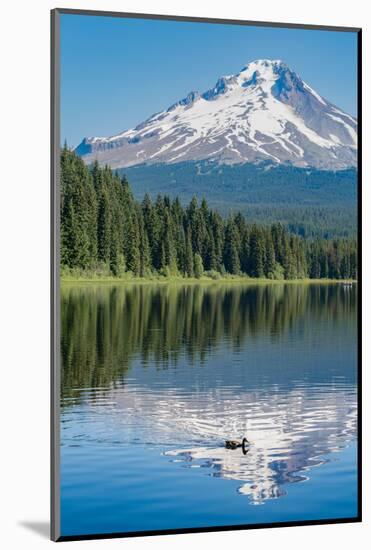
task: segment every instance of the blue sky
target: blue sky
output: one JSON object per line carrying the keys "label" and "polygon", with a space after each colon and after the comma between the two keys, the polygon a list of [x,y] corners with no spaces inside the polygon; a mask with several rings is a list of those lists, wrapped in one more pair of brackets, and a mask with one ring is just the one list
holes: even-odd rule
{"label": "blue sky", "polygon": [[61,139],[74,147],[86,136],[102,136],[113,135],[138,124],[154,113],[165,109],[192,90],[205,91],[214,85],[218,77],[237,72],[250,61],[261,58],[281,59],[319,93],[349,114],[356,115],[357,41],[356,33],[273,28],[166,21],[131,19],[64,14],[61,17]]}

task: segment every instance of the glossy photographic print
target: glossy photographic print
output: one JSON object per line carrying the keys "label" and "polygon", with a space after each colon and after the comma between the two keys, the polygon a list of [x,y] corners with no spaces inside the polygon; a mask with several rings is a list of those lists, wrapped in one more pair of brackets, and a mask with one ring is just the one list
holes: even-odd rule
{"label": "glossy photographic print", "polygon": [[52,539],[65,540],[360,521],[361,460],[359,435],[361,386],[360,329],[360,211],[361,189],[360,158],[360,29],[110,13],[59,9],[52,12]]}

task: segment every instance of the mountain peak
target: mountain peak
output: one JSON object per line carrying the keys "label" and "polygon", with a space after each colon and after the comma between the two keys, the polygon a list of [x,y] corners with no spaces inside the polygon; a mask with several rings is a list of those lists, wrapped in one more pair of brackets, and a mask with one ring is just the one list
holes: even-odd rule
{"label": "mountain peak", "polygon": [[271,76],[277,74],[283,70],[289,70],[289,67],[281,60],[258,59],[254,61],[250,62],[244,66],[238,74],[241,75],[248,73],[258,72],[261,76],[266,77]]}
{"label": "mountain peak", "polygon": [[212,88],[202,93],[192,91],[165,110],[155,114],[137,126],[118,135],[106,138],[85,138],[75,151],[89,162],[95,159],[117,167],[146,163],[171,163],[192,160],[212,160],[222,163],[260,162],[265,159],[275,163],[283,163],[327,169],[339,169],[356,165],[357,137],[357,123],[355,119],[337,108],[318,94],[280,59],[257,59],[245,65],[239,73],[220,77]]}
{"label": "mountain peak", "polygon": [[243,68],[242,70],[244,70],[248,68],[259,68],[263,67],[264,68],[285,65],[285,64],[282,60],[278,59],[257,59],[247,63]]}
{"label": "mountain peak", "polygon": [[288,74],[298,76],[281,60],[274,60],[263,59],[259,60],[256,60],[245,65],[237,75],[238,80],[242,81],[242,86],[245,80],[253,84],[265,81],[272,83]]}

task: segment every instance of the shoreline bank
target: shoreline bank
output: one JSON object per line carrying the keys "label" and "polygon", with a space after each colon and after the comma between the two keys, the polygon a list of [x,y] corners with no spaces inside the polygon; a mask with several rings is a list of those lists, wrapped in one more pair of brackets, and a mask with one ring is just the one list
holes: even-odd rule
{"label": "shoreline bank", "polygon": [[282,279],[284,280],[276,279],[255,278],[239,277],[222,277],[219,279],[213,279],[205,277],[197,278],[184,278],[180,277],[158,278],[142,278],[138,277],[128,278],[104,277],[88,278],[62,278],[60,280],[61,285],[75,284],[120,285],[188,285],[197,285],[240,284],[252,285],[269,284],[275,285],[278,284],[350,284],[357,284],[357,280],[343,279]]}

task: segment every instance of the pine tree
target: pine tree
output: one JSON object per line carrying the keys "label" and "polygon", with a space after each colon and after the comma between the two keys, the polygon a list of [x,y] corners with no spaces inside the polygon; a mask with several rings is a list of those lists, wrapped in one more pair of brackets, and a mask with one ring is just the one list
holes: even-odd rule
{"label": "pine tree", "polygon": [[250,239],[250,268],[252,277],[260,278],[264,277],[264,264],[263,260],[264,256],[264,249],[263,238],[256,225],[254,225],[251,232]]}
{"label": "pine tree", "polygon": [[232,274],[238,274],[240,270],[240,263],[238,250],[239,248],[238,243],[237,230],[233,218],[229,218],[226,228],[225,233],[224,258],[224,264],[227,271]]}
{"label": "pine tree", "polygon": [[145,277],[149,273],[151,269],[151,256],[148,235],[145,226],[144,222],[143,213],[139,206],[137,209],[137,215],[139,234],[139,269],[139,273],[141,277]]}
{"label": "pine tree", "polygon": [[275,270],[276,266],[274,246],[273,243],[272,234],[269,229],[266,234],[266,241],[265,245],[266,253],[266,258],[264,270],[265,276],[268,278],[274,278]]}
{"label": "pine tree", "polygon": [[217,271],[219,268],[219,263],[217,259],[217,256],[215,242],[213,234],[212,233],[209,237],[209,241],[207,252],[207,262],[206,267],[208,270]]}
{"label": "pine tree", "polygon": [[201,256],[197,253],[195,253],[194,258],[194,273],[195,277],[199,279],[200,278],[202,277],[204,271],[203,264]]}
{"label": "pine tree", "polygon": [[194,267],[193,254],[191,237],[191,233],[189,229],[187,227],[186,236],[186,243],[185,264],[185,274],[189,277],[193,277],[194,273]]}
{"label": "pine tree", "polygon": [[160,253],[160,238],[161,226],[159,216],[157,210],[157,205],[154,207],[148,194],[146,194],[142,203],[143,216],[144,220],[144,224],[147,231],[150,252],[151,264],[155,270],[160,268],[160,261],[159,257]]}
{"label": "pine tree", "polygon": [[240,254],[241,262],[241,269],[243,273],[247,274],[251,274],[250,248],[250,236],[248,231],[246,230],[243,235],[241,241],[241,250]]}
{"label": "pine tree", "polygon": [[176,267],[176,271],[182,273],[184,272],[185,258],[185,233],[183,221],[184,219],[184,212],[178,197],[173,202],[171,206],[171,212],[172,228],[174,247],[174,253],[175,257],[174,260]]}
{"label": "pine tree", "polygon": [[276,261],[283,265],[284,247],[284,230],[282,224],[278,223],[272,225],[271,229],[272,237],[275,253]]}
{"label": "pine tree", "polygon": [[97,246],[98,260],[104,263],[108,263],[110,256],[111,225],[111,212],[109,192],[105,184],[99,193],[98,204],[97,239]]}
{"label": "pine tree", "polygon": [[219,214],[213,211],[211,218],[211,225],[214,245],[215,247],[216,269],[220,272],[222,267],[223,261],[224,235],[223,220]]}
{"label": "pine tree", "polygon": [[284,269],[284,275],[285,279],[294,279],[296,275],[295,270],[295,263],[293,253],[292,251],[290,238],[286,231],[285,231],[283,235],[283,252],[282,265]]}
{"label": "pine tree", "polygon": [[162,267],[168,266],[166,267],[174,266],[174,264],[176,257],[175,247],[173,237],[173,229],[172,222],[169,210],[168,211],[167,207],[164,213],[163,226],[163,235],[162,239],[164,247],[164,256],[163,261],[164,263]]}
{"label": "pine tree", "polygon": [[128,223],[128,232],[126,236],[126,253],[125,255],[126,259],[127,269],[133,273],[133,275],[138,276],[140,275],[141,267],[140,249],[139,234],[139,230],[138,217],[134,211]]}

